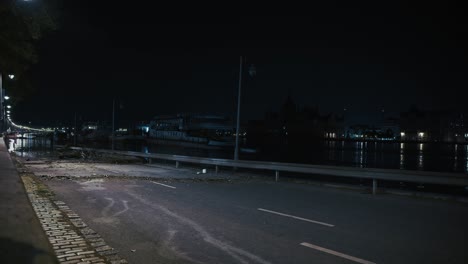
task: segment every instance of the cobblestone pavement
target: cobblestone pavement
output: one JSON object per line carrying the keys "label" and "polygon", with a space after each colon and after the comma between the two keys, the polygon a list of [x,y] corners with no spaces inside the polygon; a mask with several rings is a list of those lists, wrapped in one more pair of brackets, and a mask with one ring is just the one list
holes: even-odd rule
{"label": "cobblestone pavement", "polygon": [[55,200],[53,194],[48,190],[46,186],[40,183],[33,174],[22,173],[21,177],[32,205],[53,248],[56,254],[58,261],[63,264],[87,264],[109,263],[113,264],[122,263],[129,263],[118,255],[116,250],[111,247],[93,230],[86,225],[77,214],[70,209],[64,202]]}

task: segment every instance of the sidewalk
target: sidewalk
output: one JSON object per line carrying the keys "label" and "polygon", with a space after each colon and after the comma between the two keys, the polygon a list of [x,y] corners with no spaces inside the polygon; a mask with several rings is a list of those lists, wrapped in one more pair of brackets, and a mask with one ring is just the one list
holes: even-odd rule
{"label": "sidewalk", "polygon": [[32,263],[36,264],[49,263],[57,263],[55,256],[46,236],[34,211],[30,203],[22,182],[12,161],[5,145],[4,139],[0,136],[0,237],[0,263]]}

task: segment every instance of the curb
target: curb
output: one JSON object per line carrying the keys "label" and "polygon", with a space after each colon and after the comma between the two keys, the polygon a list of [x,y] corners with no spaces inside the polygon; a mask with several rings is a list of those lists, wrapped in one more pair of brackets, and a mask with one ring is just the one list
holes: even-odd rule
{"label": "curb", "polygon": [[28,193],[29,199],[54,250],[60,264],[73,264],[77,263],[98,264],[108,263],[113,264],[124,264],[129,262],[119,256],[117,251],[108,245],[100,235],[86,225],[81,218],[62,201],[56,201],[52,192],[43,184],[37,178],[34,174],[22,172],[21,178]]}

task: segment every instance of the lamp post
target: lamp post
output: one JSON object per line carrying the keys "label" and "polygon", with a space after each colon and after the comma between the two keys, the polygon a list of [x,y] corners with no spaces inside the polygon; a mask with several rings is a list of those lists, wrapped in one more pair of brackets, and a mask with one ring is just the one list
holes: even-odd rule
{"label": "lamp post", "polygon": [[[242,78],[243,68],[243,64],[246,60],[241,55],[240,57],[239,76],[238,93],[237,112],[236,133],[235,149],[234,154],[234,159],[236,162],[239,158],[239,144],[240,124],[240,119],[241,99]],[[249,71],[250,76],[253,77],[256,73],[255,67],[251,64]]]}
{"label": "lamp post", "polygon": [[77,132],[77,114],[75,110],[74,120],[74,124],[73,137],[74,135],[73,139],[73,143],[76,148]]}
{"label": "lamp post", "polygon": [[0,71],[0,132],[3,132],[3,129],[6,122],[5,121],[6,118],[5,118],[3,102],[4,102],[4,96],[3,85],[2,78],[2,74]]}
{"label": "lamp post", "polygon": [[11,116],[11,105],[6,105],[4,110],[3,108],[2,110],[4,115],[3,118],[3,122],[4,130],[7,130],[8,128],[9,123]]}
{"label": "lamp post", "polygon": [[237,161],[239,157],[239,143],[240,123],[240,116],[241,96],[242,76],[243,62],[243,58],[244,57],[240,56],[240,61],[239,78],[238,93],[237,112],[236,131],[235,151],[234,154],[234,160]]}
{"label": "lamp post", "polygon": [[112,141],[112,150],[114,150],[114,142],[115,120],[115,98],[113,98],[112,115],[112,131],[111,135]]}
{"label": "lamp post", "polygon": [[[0,132],[4,130],[8,123],[7,120],[6,110],[5,109],[4,102],[10,99],[10,97],[5,95],[5,90],[3,87],[3,76],[1,72],[0,73]],[[12,80],[16,77],[15,76],[14,74],[7,74],[8,78]],[[8,109],[12,107],[9,104],[7,107]]]}

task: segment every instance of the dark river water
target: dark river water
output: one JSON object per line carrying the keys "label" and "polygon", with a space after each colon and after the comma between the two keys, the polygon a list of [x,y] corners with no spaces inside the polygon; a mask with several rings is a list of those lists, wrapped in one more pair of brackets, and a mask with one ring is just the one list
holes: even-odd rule
{"label": "dark river water", "polygon": [[[313,164],[377,168],[435,171],[468,173],[468,145],[460,144],[426,143],[365,142],[337,141],[322,141],[301,146],[275,145],[266,146],[254,152],[250,149],[242,149],[240,155],[241,159]],[[203,147],[179,146],[141,142],[115,142],[115,150],[126,150],[150,153],[157,153],[233,159],[233,149],[208,149]],[[10,141],[9,145],[11,150],[22,156],[36,157],[50,153],[51,147],[50,139],[17,139]],[[89,143],[88,147],[105,148],[110,148],[110,144]]]}

